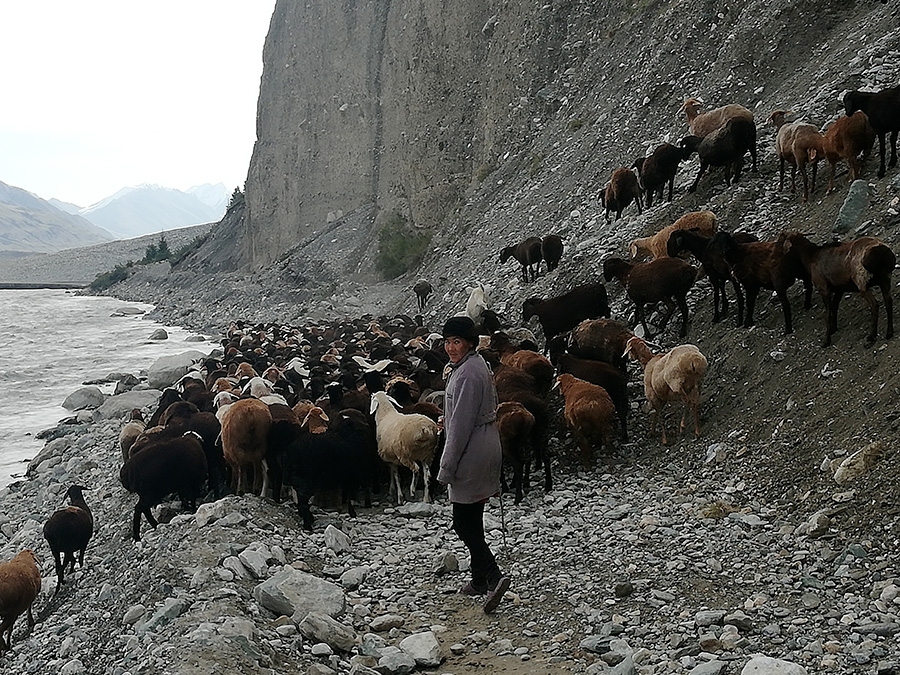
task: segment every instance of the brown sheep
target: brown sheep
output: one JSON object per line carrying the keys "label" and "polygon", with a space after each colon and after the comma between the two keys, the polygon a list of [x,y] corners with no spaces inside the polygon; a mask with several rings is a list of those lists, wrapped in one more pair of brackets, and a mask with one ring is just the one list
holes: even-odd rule
{"label": "brown sheep", "polygon": [[221,419],[221,439],[224,457],[232,472],[232,487],[236,494],[240,494],[248,489],[259,496],[262,492],[264,478],[263,463],[267,450],[268,437],[272,422],[272,417],[267,404],[256,399],[249,398],[236,400],[226,410]]}
{"label": "brown sheep", "polygon": [[837,119],[826,131],[824,137],[824,146],[825,156],[829,163],[829,182],[826,194],[830,194],[834,187],[835,168],[838,160],[842,159],[846,160],[849,168],[849,182],[854,181],[860,175],[860,166],[857,157],[861,152],[865,156],[871,151],[874,145],[876,135],[865,113],[861,111],[856,111],[850,116],[844,116]]}
{"label": "brown sheep", "polygon": [[700,385],[707,368],[707,360],[697,347],[689,344],[678,346],[663,354],[653,354],[641,338],[635,337],[629,340],[625,353],[630,355],[641,364],[644,370],[644,391],[651,408],[655,413],[653,425],[660,423],[662,431],[662,444],[668,445],[663,411],[668,401],[681,400],[684,408],[680,426],[680,433],[685,429],[687,411],[693,416],[695,437],[700,437],[699,414]]}
{"label": "brown sheep", "polygon": [[[730,104],[702,113],[698,112],[704,103],[700,99],[690,98],[684,102],[679,112],[685,112],[691,135],[702,138],[713,133],[723,127],[731,119],[741,119],[752,123],[754,120],[752,111],[738,104]],[[753,172],[757,171],[755,142],[751,150]]]}
{"label": "brown sheep", "polygon": [[871,320],[867,343],[872,344],[877,337],[878,307],[870,289],[874,286],[880,287],[884,302],[887,322],[886,339],[893,337],[893,302],[891,294],[891,274],[896,265],[896,256],[890,248],[877,238],[864,237],[848,242],[834,242],[821,246],[816,245],[798,233],[788,233],[783,240],[784,252],[797,251],[815,286],[823,298],[826,329],[822,346],[830,346],[833,333],[837,331],[837,318],[838,308],[842,295],[847,292],[858,292],[863,298],[870,310]]}
{"label": "brown sheep", "polygon": [[527,474],[529,470],[532,439],[534,432],[535,418],[521,403],[514,401],[507,401],[499,404],[497,411],[497,425],[500,438],[504,461],[509,463],[513,469],[513,481],[512,486],[515,492],[515,504],[519,504],[523,500],[524,485],[528,482]]}
{"label": "brown sheep", "polygon": [[[41,577],[33,551],[26,549],[17,554],[13,559],[0,565],[0,619],[0,651],[11,649],[11,636],[15,621],[22,613],[27,611],[28,632],[34,627],[35,623],[32,611],[33,604],[41,589]],[[6,637],[2,637],[5,631]]]}
{"label": "brown sheep", "polygon": [[118,440],[122,456],[123,462],[127,461],[131,447],[136,439],[146,428],[146,423],[144,420],[140,409],[132,409],[129,420],[121,429]]}
{"label": "brown sheep", "polygon": [[640,185],[636,174],[629,168],[620,167],[614,170],[609,183],[600,193],[601,203],[605,209],[605,218],[608,223],[610,211],[615,211],[615,220],[621,218],[623,210],[634,201],[637,205],[639,216],[642,211],[642,195]]}
{"label": "brown sheep", "polygon": [[573,434],[584,469],[589,470],[593,463],[593,446],[601,447],[611,443],[613,437],[612,426],[616,411],[612,400],[604,388],[579,379],[565,372],[557,378],[560,390],[565,400],[564,417]]}
{"label": "brown sheep", "polygon": [[717,219],[713,212],[704,209],[704,211],[690,212],[682,216],[670,225],[664,227],[659,232],[652,236],[633,240],[630,245],[630,254],[632,259],[649,255],[653,259],[668,257],[667,246],[669,238],[674,231],[696,229],[698,234],[710,237],[715,234],[717,227]]}

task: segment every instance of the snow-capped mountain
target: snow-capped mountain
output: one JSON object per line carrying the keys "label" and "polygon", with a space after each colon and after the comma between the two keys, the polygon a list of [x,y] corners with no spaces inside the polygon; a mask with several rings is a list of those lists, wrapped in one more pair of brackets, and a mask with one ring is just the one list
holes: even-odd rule
{"label": "snow-capped mountain", "polygon": [[[197,224],[217,221],[223,216],[230,194],[221,182],[218,186],[208,185],[196,186],[187,192],[148,184],[124,188],[104,199],[79,211],[81,216],[112,233],[117,239],[129,238]],[[227,195],[223,201],[222,194]]]}

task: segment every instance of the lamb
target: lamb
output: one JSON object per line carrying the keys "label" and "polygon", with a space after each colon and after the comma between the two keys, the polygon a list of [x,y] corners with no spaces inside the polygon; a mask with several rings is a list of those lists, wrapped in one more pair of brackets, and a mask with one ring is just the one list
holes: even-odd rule
{"label": "lamb", "polygon": [[611,316],[606,289],[601,282],[579,286],[561,295],[548,299],[534,297],[526,299],[523,303],[523,323],[533,316],[537,316],[547,344],[555,336],[573,328],[580,322],[585,319]]}
{"label": "lamb", "polygon": [[[684,250],[690,251],[700,263],[712,286],[714,307],[713,322],[717,322],[728,313],[728,305],[725,284],[730,278],[735,293],[737,305],[737,322],[739,327],[742,321],[744,297],[739,284],[732,274],[732,269],[721,253],[721,247],[716,244],[723,233],[718,233],[712,237],[705,237],[692,230],[682,230],[673,233],[668,242],[668,250],[670,257],[674,257]],[[732,238],[741,244],[757,240],[756,236],[748,233],[735,233]]]}
{"label": "lamb", "polygon": [[[29,633],[35,624],[32,607],[41,589],[41,579],[36,557],[32,550],[26,549],[19,553],[9,561],[0,564],[0,619],[0,652],[11,648],[11,639],[14,623],[23,612],[27,612],[27,624]],[[6,637],[2,637],[5,631]]]}
{"label": "lamb", "polygon": [[825,334],[822,346],[829,346],[837,327],[838,306],[844,292],[859,292],[869,308],[871,318],[867,344],[873,344],[877,335],[878,305],[870,290],[874,285],[880,287],[885,306],[887,325],[885,339],[893,337],[893,302],[891,292],[891,274],[896,265],[896,256],[890,248],[877,238],[864,237],[844,243],[834,242],[819,247],[798,233],[789,233],[783,240],[784,251],[796,250],[814,285],[821,295],[825,306]]}
{"label": "lamb", "polygon": [[601,387],[607,392],[614,405],[619,422],[622,441],[628,441],[627,424],[627,419],[629,407],[627,387],[628,381],[628,376],[616,367],[606,362],[590,359],[583,359],[566,352],[557,355],[555,364],[561,374],[568,373],[579,379]]}
{"label": "lamb", "polygon": [[688,158],[694,151],[698,153],[700,160],[700,168],[694,181],[689,188],[689,192],[695,192],[700,180],[710,166],[723,167],[726,186],[739,181],[742,171],[744,154],[749,151],[753,157],[753,167],[756,171],[756,128],[754,122],[739,117],[728,119],[722,127],[704,137],[688,136],[681,139],[680,146]]}
{"label": "lamb", "polygon": [[653,354],[643,339],[635,337],[628,341],[625,353],[631,356],[641,364],[644,370],[644,392],[652,411],[655,412],[654,425],[660,423],[662,430],[661,438],[663,445],[667,445],[666,426],[663,414],[666,404],[670,401],[681,400],[684,407],[679,433],[684,431],[687,412],[690,411],[693,417],[695,438],[700,436],[699,413],[700,385],[707,369],[707,360],[696,346],[688,344],[678,346],[663,354]]}
{"label": "lamb", "polygon": [[674,231],[696,229],[699,234],[712,237],[715,233],[717,228],[717,219],[714,213],[707,210],[686,213],[673,223],[664,227],[654,235],[633,240],[630,245],[629,250],[632,260],[649,255],[653,259],[668,257],[668,241]]}
{"label": "lamb", "polygon": [[563,242],[559,235],[554,234],[550,234],[543,237],[541,241],[541,253],[544,260],[547,264],[548,274],[557,268],[561,259],[563,251]]}
{"label": "lamb", "polygon": [[875,132],[868,120],[868,116],[859,109],[851,115],[838,118],[826,131],[824,137],[824,146],[825,156],[829,163],[829,182],[826,194],[833,192],[836,162],[840,159],[846,160],[849,168],[849,179],[851,183],[860,175],[860,166],[857,157],[861,152],[865,156],[871,151],[875,140]]}
{"label": "lamb", "polygon": [[74,573],[76,560],[74,552],[79,552],[78,563],[83,568],[84,553],[93,533],[93,515],[85,501],[82,492],[87,488],[77,485],[71,485],[66,493],[71,505],[56,511],[48,518],[43,528],[43,534],[49,545],[54,557],[58,583],[56,589],[57,593],[63,583],[65,567],[70,564],[70,573]]}
{"label": "lamb", "polygon": [[615,414],[615,408],[609,395],[604,388],[579,379],[565,372],[557,378],[560,390],[565,400],[564,417],[573,434],[576,444],[579,448],[582,464],[585,470],[589,470],[593,463],[593,445],[600,447],[610,444],[612,440],[612,421]]}
{"label": "lamb", "polygon": [[154,530],[158,524],[151,512],[152,507],[162,503],[169,494],[176,493],[181,497],[183,509],[196,510],[196,499],[202,495],[207,475],[206,459],[199,434],[188,432],[181,436],[153,442],[133,453],[120,470],[120,481],[125,489],[138,495],[132,523],[132,536],[135,542],[140,540],[140,518],[142,513]]}
{"label": "lamb", "polygon": [[143,419],[142,413],[140,409],[132,409],[129,420],[120,431],[118,442],[122,454],[123,462],[127,460],[131,447],[138,436],[145,430],[147,426]]}
{"label": "lamb", "polygon": [[658,194],[660,203],[663,199],[664,188],[668,185],[668,201],[672,201],[673,197],[674,181],[681,161],[687,158],[684,149],[668,143],[663,143],[655,148],[652,154],[645,158],[638,158],[632,166],[637,169],[641,185],[646,196],[646,205],[648,209],[652,207],[654,194]]}
{"label": "lamb", "polygon": [[438,426],[434,421],[423,415],[415,414],[405,415],[397,411],[385,392],[377,392],[372,396],[370,412],[375,418],[378,455],[389,464],[391,475],[391,490],[395,490],[398,505],[402,497],[398,468],[401,464],[413,472],[410,490],[410,498],[414,496],[415,487],[420,466],[424,474],[424,501],[429,502],[430,465],[437,447],[438,439]]}
{"label": "lamb", "polygon": [[[730,104],[702,113],[698,113],[703,104],[701,100],[694,98],[689,98],[684,103],[679,112],[685,112],[691,135],[703,138],[724,127],[728,120],[737,118],[752,123],[754,122],[753,113],[745,107],[738,104]],[[753,171],[757,172],[755,134],[754,141],[750,149]]]}
{"label": "lamb", "polygon": [[642,211],[642,202],[641,189],[636,174],[630,169],[621,167],[614,170],[609,182],[600,194],[601,203],[605,210],[605,218],[608,223],[610,210],[616,212],[615,220],[620,219],[624,209],[634,201],[637,205],[639,216]]}
{"label": "lamb", "polygon": [[526,282],[535,280],[537,275],[538,269],[542,260],[541,239],[537,237],[530,237],[513,246],[507,246],[502,249],[500,253],[500,263],[503,264],[513,256],[519,262],[522,268],[522,280]]}
{"label": "lamb", "polygon": [[273,421],[267,403],[252,398],[237,400],[229,406],[221,418],[221,441],[225,460],[232,472],[232,487],[236,494],[240,494],[247,489],[251,489],[254,494],[261,495],[264,481],[263,462],[267,451],[268,435]]}
{"label": "lamb", "polygon": [[527,472],[530,466],[530,448],[535,425],[535,418],[521,403],[513,401],[499,403],[497,411],[497,424],[504,460],[511,464],[513,471],[513,481],[512,486],[515,493],[514,503],[518,504],[523,500],[524,488],[528,481]]}
{"label": "lamb", "polygon": [[783,245],[784,234],[780,235],[776,242],[758,242],[740,243],[731,235],[727,233],[722,234],[709,246],[711,254],[722,257],[732,269],[732,274],[743,286],[746,296],[746,311],[742,321],[743,326],[749,328],[755,323],[753,317],[756,299],[761,288],[775,291],[783,308],[786,335],[792,333],[792,312],[787,292],[797,279],[802,279],[805,289],[804,308],[808,309],[811,305],[812,287],[808,272],[802,264],[796,251],[785,252]]}
{"label": "lamb", "polygon": [[893,168],[896,164],[897,145],[897,138],[900,131],[900,86],[884,89],[878,92],[851,91],[846,93],[843,100],[846,112],[848,116],[859,110],[865,112],[873,129],[879,138],[879,153],[880,161],[878,177],[882,178],[885,174],[885,135],[890,131],[891,157],[889,166]]}
{"label": "lamb", "polygon": [[628,296],[635,303],[636,317],[643,327],[645,335],[650,335],[643,308],[648,304],[663,301],[669,310],[660,325],[660,332],[664,330],[677,305],[681,313],[681,337],[687,335],[688,313],[686,297],[696,278],[697,272],[695,268],[679,258],[661,258],[645,263],[630,263],[620,258],[612,257],[603,262],[603,271],[605,280],[610,281],[616,277],[624,285]]}
{"label": "lamb", "polygon": [[433,288],[429,282],[424,279],[419,279],[413,287],[413,290],[417,299],[417,305],[419,312],[424,311],[428,299],[433,290]]}
{"label": "lamb", "polygon": [[806,168],[808,163],[812,165],[811,191],[815,191],[815,184],[818,162],[825,154],[823,136],[814,125],[800,122],[785,123],[785,118],[791,111],[775,110],[769,118],[777,129],[776,142],[776,152],[780,161],[780,174],[779,191],[784,189],[785,162],[792,164],[791,175],[791,194],[796,192],[796,174],[799,168],[803,182],[803,203],[808,201],[810,189]]}

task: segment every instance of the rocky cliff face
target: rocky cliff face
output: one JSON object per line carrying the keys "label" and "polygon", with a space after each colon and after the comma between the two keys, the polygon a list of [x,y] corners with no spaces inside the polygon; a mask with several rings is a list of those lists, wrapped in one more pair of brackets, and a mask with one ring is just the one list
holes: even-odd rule
{"label": "rocky cliff face", "polygon": [[646,0],[631,2],[556,0],[542,4],[483,2],[284,2],[277,3],[264,53],[265,65],[259,100],[258,139],[247,179],[248,214],[239,240],[243,264],[257,268],[278,259],[288,249],[346,214],[363,212],[366,229],[357,235],[365,240],[382,219],[399,213],[417,227],[457,231],[484,221],[488,207],[514,200],[518,220],[557,220],[569,211],[573,191],[596,191],[612,170],[662,139],[682,135],[685,123],[675,113],[686,96],[702,96],[712,105],[737,101],[757,110],[762,121],[774,107],[794,106],[821,123],[837,113],[840,91],[862,84],[885,85],[897,78],[892,69],[863,83],[865,56],[852,60],[859,49],[874,48],[882,54],[897,46],[895,11],[869,0],[859,2]]}

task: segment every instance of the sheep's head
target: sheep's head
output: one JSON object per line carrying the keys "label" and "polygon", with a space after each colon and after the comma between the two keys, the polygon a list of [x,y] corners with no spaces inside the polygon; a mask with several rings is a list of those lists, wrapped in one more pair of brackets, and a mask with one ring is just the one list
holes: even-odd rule
{"label": "sheep's head", "polygon": [[506,262],[513,255],[514,247],[508,246],[501,250],[500,255],[500,263],[502,264]]}
{"label": "sheep's head", "polygon": [[776,129],[780,128],[784,124],[786,120],[787,115],[792,114],[792,111],[786,110],[774,110],[771,114],[767,120],[772,122]]}
{"label": "sheep's head", "polygon": [[697,136],[690,135],[683,138],[679,141],[679,146],[683,152],[683,158],[686,159],[690,157],[690,155],[697,151],[703,139]]}
{"label": "sheep's head", "polygon": [[698,98],[688,98],[683,103],[678,112],[687,114],[690,116],[696,115],[703,106],[703,101]]}

